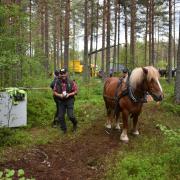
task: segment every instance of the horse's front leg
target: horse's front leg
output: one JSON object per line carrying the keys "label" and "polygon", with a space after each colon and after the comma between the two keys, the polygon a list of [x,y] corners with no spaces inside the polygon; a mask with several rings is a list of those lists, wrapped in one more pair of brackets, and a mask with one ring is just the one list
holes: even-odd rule
{"label": "horse's front leg", "polygon": [[119,121],[120,115],[120,111],[116,113],[115,119],[116,121],[115,120],[116,125],[115,123],[115,128],[116,130],[120,130],[121,129],[120,126],[120,119]]}
{"label": "horse's front leg", "polygon": [[107,119],[106,125],[104,126],[108,129],[111,129],[112,127],[112,117],[109,116]]}
{"label": "horse's front leg", "polygon": [[128,111],[123,111],[122,114],[123,125],[123,129],[121,134],[120,139],[121,140],[124,142],[128,142],[129,140],[128,135],[127,137],[128,125],[128,118],[129,114]]}
{"label": "horse's front leg", "polygon": [[139,135],[139,132],[137,128],[137,125],[139,114],[133,114],[133,125],[132,134],[135,135]]}
{"label": "horse's front leg", "polygon": [[111,129],[112,127],[112,120],[111,109],[109,107],[107,110],[107,119],[105,127],[108,129]]}

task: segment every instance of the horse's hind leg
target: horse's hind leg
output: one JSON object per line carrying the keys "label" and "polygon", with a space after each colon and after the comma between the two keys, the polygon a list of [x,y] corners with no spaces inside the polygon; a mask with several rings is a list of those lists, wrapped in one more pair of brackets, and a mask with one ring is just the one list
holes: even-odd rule
{"label": "horse's hind leg", "polygon": [[139,130],[138,132],[137,126],[138,118],[139,114],[133,114],[133,125],[132,134],[135,135],[139,135]]}

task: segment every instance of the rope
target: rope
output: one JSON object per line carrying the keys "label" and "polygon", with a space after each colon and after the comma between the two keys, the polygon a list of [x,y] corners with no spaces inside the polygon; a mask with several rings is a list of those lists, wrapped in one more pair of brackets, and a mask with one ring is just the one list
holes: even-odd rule
{"label": "rope", "polygon": [[[31,87],[17,87],[18,89],[27,90],[50,90],[50,88],[48,87],[33,87],[35,88]],[[0,88],[0,91],[4,91],[8,89],[9,88]]]}

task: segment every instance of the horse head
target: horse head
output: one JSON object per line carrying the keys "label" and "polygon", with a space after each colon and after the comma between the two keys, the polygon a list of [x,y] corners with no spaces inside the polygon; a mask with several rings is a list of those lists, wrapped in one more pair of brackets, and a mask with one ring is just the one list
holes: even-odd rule
{"label": "horse head", "polygon": [[158,70],[152,66],[145,66],[147,67],[139,68],[135,68],[132,72],[130,76],[129,81],[130,86],[133,90],[137,96],[141,96],[145,93],[147,92],[152,96],[155,101],[161,101],[163,98],[163,93],[162,88],[160,84],[159,79],[160,76]]}
{"label": "horse head", "polygon": [[144,87],[147,92],[152,96],[155,101],[161,101],[163,98],[164,97],[161,85],[159,81],[159,77],[160,77],[158,70],[152,66],[149,66],[142,68],[144,76]]}

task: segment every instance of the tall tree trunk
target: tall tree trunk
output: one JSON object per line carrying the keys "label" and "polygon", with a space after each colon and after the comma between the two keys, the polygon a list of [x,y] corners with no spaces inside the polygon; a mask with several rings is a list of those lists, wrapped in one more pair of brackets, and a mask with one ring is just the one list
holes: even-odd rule
{"label": "tall tree trunk", "polygon": [[135,52],[135,45],[136,41],[135,43],[136,39],[135,31],[136,23],[136,0],[131,0],[131,34],[130,41],[131,39],[130,48],[130,53],[131,59],[130,57],[131,64],[131,68],[134,68],[135,66],[135,57],[136,59]]}
{"label": "tall tree trunk", "polygon": [[[177,67],[176,74],[175,89],[175,102],[178,104],[180,104],[180,17],[179,19],[179,36],[178,45],[177,60]],[[178,15],[180,16],[180,14]]]}
{"label": "tall tree trunk", "polygon": [[70,0],[66,0],[65,11],[65,26],[64,30],[65,28],[64,37],[64,67],[68,69],[69,53],[69,31],[70,15]]}
{"label": "tall tree trunk", "polygon": [[75,62],[74,64],[75,56],[75,45],[76,33],[76,29],[75,18],[73,15],[72,19],[73,17],[73,58],[72,56],[73,64],[73,74],[74,76],[75,68]]}
{"label": "tall tree trunk", "polygon": [[53,47],[54,57],[53,55],[54,63],[54,70],[56,70],[57,64],[57,60],[56,62],[57,58],[56,60],[57,54],[56,49],[57,37],[56,36],[57,34],[56,27],[57,29],[56,24],[56,16],[54,13],[54,19],[53,17],[54,22],[53,29],[54,30],[53,35]]}
{"label": "tall tree trunk", "polygon": [[124,4],[124,8],[125,22],[125,65],[127,68],[128,62],[128,37],[127,39],[128,35],[128,31],[127,16],[127,12],[126,1]]}
{"label": "tall tree trunk", "polygon": [[174,13],[173,11],[174,19],[174,29],[173,27],[174,31],[174,36],[173,40],[175,40],[173,42],[174,46],[173,51],[174,49],[173,57],[174,55],[174,70],[176,67],[176,2],[175,4],[176,0],[174,0],[174,4],[173,2],[174,6]]}
{"label": "tall tree trunk", "polygon": [[57,68],[60,68],[60,32],[61,34],[60,30],[61,31],[60,27],[61,21],[61,15],[62,11],[61,2],[60,0],[56,0],[56,5],[58,6],[54,8],[56,8],[56,15],[57,13],[56,18],[56,29],[57,27],[56,34],[56,47],[57,45],[56,50],[56,57],[57,63],[56,61],[57,65]]}
{"label": "tall tree trunk", "polygon": [[49,67],[49,27],[48,12],[48,5],[46,2],[45,7],[45,28],[44,26],[45,30],[45,66],[46,72],[48,75]]}
{"label": "tall tree trunk", "polygon": [[116,51],[117,47],[116,46],[117,32],[117,0],[115,0],[114,6],[115,8],[115,12],[114,17],[115,15],[114,25],[115,23],[114,28],[114,41],[113,56],[113,68],[116,72],[117,69],[117,65],[116,63],[117,61],[116,62],[117,57],[116,59],[117,52]]}
{"label": "tall tree trunk", "polygon": [[160,28],[159,21],[158,19],[158,23],[157,27],[158,25],[157,30],[158,41],[157,44],[157,64],[159,60],[159,59],[163,59],[160,57]]}
{"label": "tall tree trunk", "polygon": [[[16,86],[17,82],[21,82],[22,81],[23,71],[23,55],[25,55],[23,51],[22,44],[21,40],[23,39],[22,27],[22,23],[20,19],[20,16],[18,16],[16,20],[16,22],[18,25],[18,27],[16,37],[18,37],[19,40],[16,46],[16,53],[19,57],[19,62],[18,62],[15,64],[16,68],[16,76],[15,73],[13,78],[12,76],[12,83],[13,81],[12,85],[15,86]],[[22,14],[23,10],[21,4],[21,0],[16,0],[15,2],[19,7],[20,8],[19,10]],[[12,74],[13,76],[13,73]]]}
{"label": "tall tree trunk", "polygon": [[149,0],[149,65],[152,65],[152,0]]}
{"label": "tall tree trunk", "polygon": [[104,73],[104,69],[105,57],[105,50],[104,52],[105,47],[105,43],[106,31],[105,32],[106,26],[106,0],[104,0],[103,3],[103,18],[102,33],[102,50],[101,65],[101,69]]}
{"label": "tall tree trunk", "polygon": [[154,0],[152,0],[152,12],[151,17],[152,19],[151,23],[152,21],[152,51],[151,54],[152,52],[151,58],[152,56],[152,64],[154,67],[155,63],[155,53],[154,40],[154,7],[155,5]]}
{"label": "tall tree trunk", "polygon": [[[98,32],[99,28],[98,30],[99,22],[99,0],[98,0],[97,4],[96,7],[97,5],[96,16],[96,46],[95,50],[97,51],[98,45]],[[96,72],[96,70],[97,58],[98,52],[96,52],[95,55],[95,63],[94,72]]]}
{"label": "tall tree trunk", "polygon": [[29,0],[29,49],[30,57],[32,57],[32,26],[31,28],[32,20],[32,5],[31,1],[33,0]]}
{"label": "tall tree trunk", "polygon": [[83,77],[84,81],[88,81],[89,80],[88,73],[89,75],[88,71],[89,73],[88,68],[88,0],[85,0],[85,4],[84,5],[85,9],[84,16],[85,20],[84,18],[84,27],[85,25],[84,30],[84,62]]}
{"label": "tall tree trunk", "polygon": [[149,9],[147,5],[146,10],[146,23],[145,36],[145,56],[144,54],[145,58],[144,56],[145,62],[145,67],[147,64],[147,40],[148,28],[148,24],[149,20],[148,22],[148,17]]}
{"label": "tall tree trunk", "polygon": [[172,79],[172,0],[169,0],[169,38],[168,53],[168,82],[170,83]]}
{"label": "tall tree trunk", "polygon": [[107,46],[106,55],[106,73],[108,76],[108,74],[110,70],[110,1],[107,1],[107,37],[106,42]]}
{"label": "tall tree trunk", "polygon": [[63,33],[64,35],[63,28],[63,24],[62,26],[63,22],[62,24],[63,20],[63,15],[62,4],[62,0],[60,2],[60,11],[61,9],[60,14],[60,26],[59,24],[60,28],[59,26],[60,30],[60,60],[61,68],[62,68],[64,64],[63,63]]}
{"label": "tall tree trunk", "polygon": [[[32,24],[31,26],[32,22],[32,2],[31,1],[33,0],[29,0],[29,55],[31,59],[32,55]],[[32,65],[30,62],[29,67],[30,65],[29,69],[29,73],[31,77],[32,75]]]}
{"label": "tall tree trunk", "polygon": [[[44,45],[45,43],[45,38],[44,40],[45,36],[45,33],[44,28],[45,30],[44,19],[44,14],[45,8],[44,7],[44,3],[39,1],[38,7],[39,5],[38,9],[39,8],[41,16],[40,19],[41,28],[40,26],[41,30],[41,48],[43,54],[45,51]],[[44,65],[45,67],[45,63],[44,61]]]}
{"label": "tall tree trunk", "polygon": [[57,48],[56,54],[57,64],[57,68],[61,67],[60,66],[60,52],[59,54],[60,50],[60,17],[59,19],[60,15],[59,14],[57,21],[57,31],[56,35],[57,39],[57,42],[56,47],[57,45],[56,50]]}
{"label": "tall tree trunk", "polygon": [[[91,0],[91,27],[90,42],[90,53],[94,50],[93,49],[93,37],[94,23],[94,0]],[[91,69],[91,63],[92,65],[91,58],[92,60],[92,55],[90,54],[89,57],[89,66]]]}
{"label": "tall tree trunk", "polygon": [[119,67],[120,63],[120,14],[121,16],[120,9],[120,3],[118,3],[118,7],[117,9],[118,15],[117,20],[118,22],[117,23],[118,29],[117,27],[118,32],[117,37],[118,35],[118,42],[117,45],[118,43],[117,48],[117,68],[118,66],[117,70],[119,73],[120,68],[119,70],[120,65]]}

